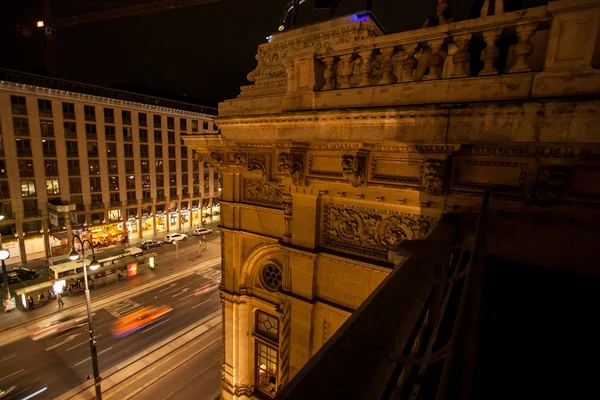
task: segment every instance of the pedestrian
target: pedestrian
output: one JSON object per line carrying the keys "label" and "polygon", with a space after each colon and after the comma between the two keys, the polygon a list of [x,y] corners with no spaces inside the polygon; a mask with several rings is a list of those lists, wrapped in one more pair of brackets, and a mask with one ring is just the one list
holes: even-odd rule
{"label": "pedestrian", "polygon": [[40,292],[38,302],[40,302],[40,303],[45,301],[45,298],[43,292]]}
{"label": "pedestrian", "polygon": [[30,296],[29,295],[27,299],[28,303],[30,312],[31,311],[35,310],[34,309],[34,299]]}
{"label": "pedestrian", "polygon": [[63,305],[64,307],[64,302],[63,302],[61,293],[58,293],[57,296],[58,306],[60,309]]}
{"label": "pedestrian", "polygon": [[49,290],[48,293],[48,300],[53,300],[54,296],[53,295],[52,290]]}

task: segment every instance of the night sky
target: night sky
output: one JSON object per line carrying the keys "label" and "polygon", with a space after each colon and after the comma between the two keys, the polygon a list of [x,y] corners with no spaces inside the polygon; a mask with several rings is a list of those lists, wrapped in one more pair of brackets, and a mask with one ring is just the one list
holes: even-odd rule
{"label": "night sky", "polygon": [[[276,31],[287,0],[223,0],[219,2],[58,29],[59,57],[59,76],[87,81],[96,84],[214,106],[220,101],[236,97],[240,86],[248,84],[245,76],[257,66],[254,57],[258,45],[267,42],[265,38]],[[42,15],[41,0],[3,0],[0,4],[0,31],[2,46],[0,53],[0,66],[31,72],[44,73],[44,34],[34,28],[32,38],[25,37],[14,28],[16,23],[33,25]],[[426,16],[435,14],[436,0],[373,0],[373,13],[388,33],[420,28]],[[118,6],[152,2],[154,0],[51,0],[52,12],[56,18],[110,9]],[[327,19],[327,11],[315,11],[313,7],[314,0],[307,0],[301,7],[297,25]],[[450,0],[457,20],[466,19],[475,0]],[[338,16],[364,9],[365,0],[343,0],[338,10]],[[546,4],[547,0],[523,0],[525,8]]]}

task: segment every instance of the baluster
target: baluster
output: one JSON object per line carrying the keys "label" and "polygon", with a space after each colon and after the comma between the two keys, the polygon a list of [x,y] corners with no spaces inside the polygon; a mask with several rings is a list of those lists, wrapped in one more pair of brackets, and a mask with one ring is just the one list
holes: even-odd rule
{"label": "baluster", "polygon": [[396,81],[397,82],[402,81],[402,80],[404,73],[403,66],[403,62],[406,58],[406,56],[407,56],[405,51],[398,51],[392,58],[393,67],[394,69],[393,74],[395,75]]}
{"label": "baluster", "polygon": [[372,50],[367,51],[363,51],[359,53],[361,60],[360,71],[361,75],[361,79],[358,85],[360,87],[370,86],[370,75],[373,69],[372,62]]}
{"label": "baluster", "polygon": [[539,24],[536,23],[532,24],[522,25],[516,27],[516,32],[519,42],[519,43],[515,45],[515,54],[516,60],[514,66],[509,71],[510,73],[531,71],[532,69],[527,62],[527,58],[533,53],[534,47],[532,43],[529,40],[536,30],[538,25]]}
{"label": "baluster", "polygon": [[424,78],[424,80],[441,79],[441,67],[443,59],[439,53],[444,43],[444,39],[435,40],[429,41],[427,43],[431,50],[428,62],[429,72]]}
{"label": "baluster", "polygon": [[486,48],[482,52],[481,58],[484,63],[484,68],[480,71],[479,75],[493,75],[498,74],[498,70],[494,68],[494,62],[499,56],[499,50],[496,44],[502,32],[502,28],[483,32],[483,37],[486,44]]}
{"label": "baluster", "polygon": [[335,88],[335,71],[334,69],[335,57],[327,57],[323,59],[326,65],[326,69],[324,72],[324,76],[326,83],[321,90],[330,90]]}
{"label": "baluster", "polygon": [[413,73],[417,65],[417,60],[413,57],[417,49],[418,44],[414,44],[409,44],[403,46],[407,56],[403,63],[404,74],[403,75],[402,81],[406,82],[407,81],[414,81],[415,79]]}
{"label": "baluster", "polygon": [[353,70],[352,65],[352,54],[347,54],[340,57],[343,64],[341,71],[341,75],[339,79],[339,88],[350,88],[350,79],[352,75]]}
{"label": "baluster", "polygon": [[392,58],[394,55],[395,47],[387,47],[380,50],[382,54],[384,59],[381,66],[382,74],[382,78],[379,83],[380,85],[394,83],[396,82],[396,78],[393,73],[394,71],[394,65],[392,62]]}
{"label": "baluster", "polygon": [[452,77],[463,77],[470,76],[466,67],[469,60],[469,54],[467,49],[472,36],[472,34],[466,34],[462,35],[458,35],[453,37],[458,50],[453,56],[453,66]]}

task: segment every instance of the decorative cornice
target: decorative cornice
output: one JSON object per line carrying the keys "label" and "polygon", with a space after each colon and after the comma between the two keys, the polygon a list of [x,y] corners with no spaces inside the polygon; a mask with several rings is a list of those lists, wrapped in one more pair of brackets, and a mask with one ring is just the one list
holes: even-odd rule
{"label": "decorative cornice", "polygon": [[355,260],[348,258],[334,255],[326,253],[318,253],[318,259],[326,260],[341,264],[347,265],[353,267],[358,267],[359,269],[366,270],[372,272],[379,273],[387,275],[391,270],[390,268],[386,268],[377,266],[377,265]]}
{"label": "decorative cornice", "polygon": [[215,116],[207,114],[199,113],[164,107],[155,106],[146,104],[104,97],[54,89],[5,81],[0,81],[0,90],[12,91],[41,96],[46,96],[61,99],[82,101],[99,103],[114,106],[141,109],[149,111],[166,113],[168,114],[199,118],[200,119],[208,119],[212,120]]}

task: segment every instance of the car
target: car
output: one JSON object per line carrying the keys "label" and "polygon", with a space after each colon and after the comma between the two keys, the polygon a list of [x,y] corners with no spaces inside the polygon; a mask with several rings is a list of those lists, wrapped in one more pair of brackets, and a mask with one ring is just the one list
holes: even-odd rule
{"label": "car", "polygon": [[175,244],[173,243],[180,241],[189,239],[188,238],[188,236],[186,234],[180,233],[173,233],[165,236],[164,241]]}
{"label": "car", "polygon": [[140,248],[147,250],[151,248],[157,247],[161,247],[163,244],[163,242],[159,240],[146,240],[140,244]]}
{"label": "car", "polygon": [[111,328],[112,334],[115,338],[122,338],[164,318],[167,314],[173,310],[173,308],[169,306],[164,305],[162,306],[147,306],[133,312],[114,321]]}
{"label": "car", "polygon": [[196,228],[195,230],[194,228],[193,235],[196,236],[202,236],[213,233],[214,232],[210,229],[206,228]]}
{"label": "car", "polygon": [[31,339],[35,341],[48,337],[51,337],[64,332],[68,331],[77,327],[81,326],[87,322],[87,316],[78,318],[74,318],[64,317],[46,324],[39,326],[31,335]]}
{"label": "car", "polygon": [[39,273],[33,270],[27,268],[21,267],[14,269],[10,272],[16,272],[18,276],[18,278],[22,281],[35,279],[39,277]]}
{"label": "car", "polygon": [[[8,284],[11,285],[20,282],[19,276],[17,272],[15,271],[8,271],[7,274],[8,280]],[[0,281],[0,287],[2,287],[4,286],[4,282],[2,278]]]}
{"label": "car", "polygon": [[15,386],[11,386],[5,390],[0,389],[0,399],[7,397],[16,387]]}

